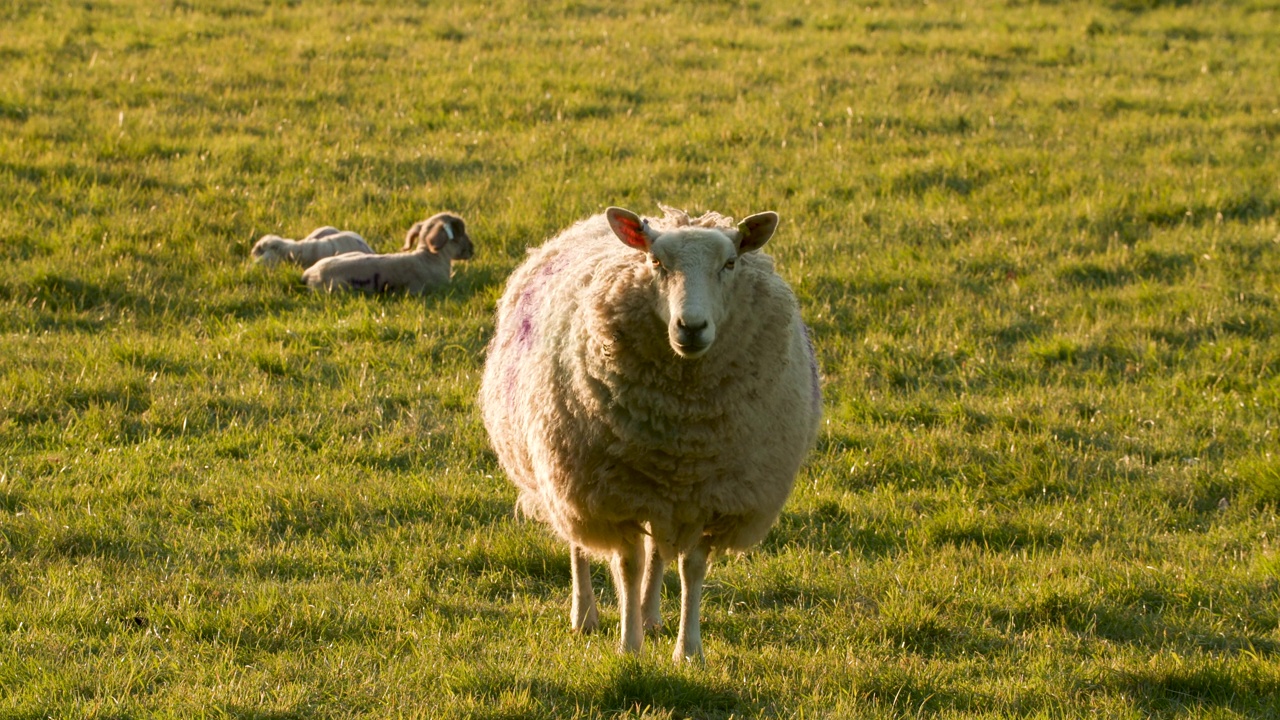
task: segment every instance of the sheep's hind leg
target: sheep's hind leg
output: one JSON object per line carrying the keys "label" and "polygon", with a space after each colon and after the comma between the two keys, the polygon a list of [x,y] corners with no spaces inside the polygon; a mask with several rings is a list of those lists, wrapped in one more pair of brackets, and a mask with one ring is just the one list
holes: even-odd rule
{"label": "sheep's hind leg", "polygon": [[661,599],[666,559],[661,552],[658,544],[651,535],[646,535],[645,540],[645,549],[647,559],[642,589],[643,599],[643,625],[645,630],[651,632],[657,631],[662,628],[661,605]]}
{"label": "sheep's hind leg", "polygon": [[710,549],[709,543],[705,539],[691,549],[682,553],[679,559],[679,567],[682,589],[680,626],[673,656],[675,662],[703,660],[703,653],[700,632],[700,605]]}
{"label": "sheep's hind leg", "polygon": [[618,597],[621,620],[621,647],[624,652],[638,654],[643,645],[643,626],[641,610],[641,586],[645,567],[644,546],[638,537],[617,551],[613,559],[613,573]]}
{"label": "sheep's hind leg", "polygon": [[594,632],[598,627],[599,623],[597,607],[591,581],[589,562],[584,550],[576,545],[571,545],[572,594],[571,609],[571,626],[573,631],[586,634]]}

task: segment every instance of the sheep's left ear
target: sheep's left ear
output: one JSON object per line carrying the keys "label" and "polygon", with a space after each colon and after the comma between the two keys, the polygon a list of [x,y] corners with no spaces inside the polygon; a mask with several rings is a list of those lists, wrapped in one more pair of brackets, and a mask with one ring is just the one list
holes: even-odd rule
{"label": "sheep's left ear", "polygon": [[413,224],[406,234],[405,241],[402,250],[406,251],[413,249],[423,228],[424,222],[418,221]]}
{"label": "sheep's left ear", "polygon": [[770,211],[750,215],[738,224],[737,229],[741,237],[738,246],[738,252],[741,254],[757,250],[766,244],[776,230],[779,220],[777,213]]}
{"label": "sheep's left ear", "polygon": [[606,216],[611,228],[617,237],[625,244],[635,249],[648,252],[654,235],[646,222],[641,220],[636,214],[626,209],[615,207],[611,207],[606,210]]}

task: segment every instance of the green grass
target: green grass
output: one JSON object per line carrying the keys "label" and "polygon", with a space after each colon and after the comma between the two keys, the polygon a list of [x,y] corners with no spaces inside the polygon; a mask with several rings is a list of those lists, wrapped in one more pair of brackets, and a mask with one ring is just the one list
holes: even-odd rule
{"label": "green grass", "polygon": [[[782,2],[332,3],[9,2],[0,13],[0,718],[621,717],[1280,717],[1280,146],[1280,5],[1274,2],[914,3]],[[705,667],[671,666],[669,631],[638,660],[617,657],[617,612],[602,568],[605,633],[584,639],[568,634],[568,553],[545,529],[513,518],[514,495],[491,454],[474,403],[497,296],[527,247],[612,203],[654,213],[658,203],[738,215],[774,208],[784,220],[769,249],[800,298],[825,374],[825,430],[777,527],[757,551],[713,564],[704,603]],[[424,298],[319,296],[300,286],[296,269],[252,267],[247,250],[265,232],[298,238],[322,223],[358,230],[379,250],[395,248],[411,222],[448,207],[465,215],[478,252],[446,292]]]}

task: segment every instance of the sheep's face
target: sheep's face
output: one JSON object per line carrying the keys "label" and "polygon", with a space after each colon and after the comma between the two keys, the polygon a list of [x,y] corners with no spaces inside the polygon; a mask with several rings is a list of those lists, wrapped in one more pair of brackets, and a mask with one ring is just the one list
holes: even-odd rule
{"label": "sheep's face", "polygon": [[419,245],[425,246],[429,251],[446,256],[453,260],[470,260],[474,253],[474,246],[466,230],[465,221],[459,216],[449,213],[440,213],[426,220],[414,224],[407,234],[404,249],[410,250]]}
{"label": "sheep's face", "polygon": [[655,311],[667,326],[669,346],[681,357],[693,359],[703,356],[715,342],[717,327],[723,322],[728,311],[727,296],[734,280],[738,252],[730,239],[717,230],[687,230],[663,234],[652,243],[646,260],[651,266],[657,287]]}
{"label": "sheep's face", "polygon": [[284,239],[274,235],[267,235],[260,239],[251,250],[251,255],[254,261],[268,265],[278,263],[284,255]]}
{"label": "sheep's face", "polygon": [[695,359],[706,355],[717,338],[717,330],[732,310],[730,300],[737,272],[738,256],[759,249],[771,236],[777,224],[777,214],[769,212],[751,216],[738,225],[737,229],[686,227],[663,233],[654,230],[632,212],[611,207],[606,214],[614,232],[625,244],[645,252],[645,260],[651,268],[656,288],[654,310],[666,325],[669,345],[682,358]]}

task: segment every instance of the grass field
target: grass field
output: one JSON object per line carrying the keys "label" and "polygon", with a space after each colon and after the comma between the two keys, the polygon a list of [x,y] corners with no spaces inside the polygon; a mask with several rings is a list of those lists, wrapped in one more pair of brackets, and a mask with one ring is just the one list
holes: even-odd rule
{"label": "grass field", "polygon": [[[1280,716],[1280,74],[1280,2],[962,3],[816,0],[323,3],[243,0],[42,2],[0,4],[0,718],[709,717],[985,717],[1248,718]],[[756,552],[715,562],[704,602],[705,667],[671,665],[672,633],[654,638],[641,659],[619,658],[612,589],[598,568],[605,632],[585,639],[568,634],[568,553],[545,529],[512,517],[514,497],[490,450],[474,404],[495,302],[526,247],[611,204],[653,214],[658,202],[739,216],[774,208],[784,220],[769,249],[800,298],[824,371],[824,432],[776,529]],[[322,223],[358,230],[380,251],[395,248],[411,222],[448,207],[465,215],[478,252],[447,291],[424,298],[320,296],[299,285],[297,269],[252,267],[247,250],[265,232],[298,238]],[[668,575],[667,616],[679,583]]]}

